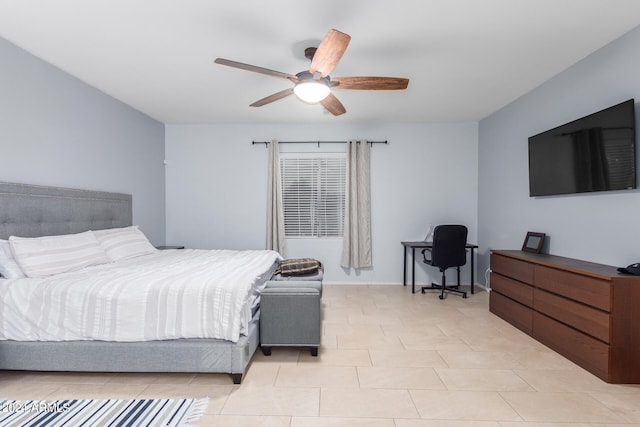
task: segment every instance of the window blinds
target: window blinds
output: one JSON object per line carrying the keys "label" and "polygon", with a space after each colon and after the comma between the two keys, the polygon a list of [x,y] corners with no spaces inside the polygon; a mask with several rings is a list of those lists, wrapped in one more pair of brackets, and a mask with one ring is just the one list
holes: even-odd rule
{"label": "window blinds", "polygon": [[285,234],[287,238],[296,237],[306,238],[317,237],[343,237],[346,172],[346,159],[344,153],[321,153],[306,155],[310,153],[287,153],[281,155],[280,161],[285,230]]}

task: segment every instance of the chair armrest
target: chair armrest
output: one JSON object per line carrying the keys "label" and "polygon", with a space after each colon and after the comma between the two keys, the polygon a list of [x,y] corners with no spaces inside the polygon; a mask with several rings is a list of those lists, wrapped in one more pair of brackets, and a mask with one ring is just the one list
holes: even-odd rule
{"label": "chair armrest", "polygon": [[426,254],[427,250],[428,252],[432,252],[431,248],[426,248],[421,251],[423,256],[423,262],[429,264],[433,263],[432,262],[432,260],[427,258]]}

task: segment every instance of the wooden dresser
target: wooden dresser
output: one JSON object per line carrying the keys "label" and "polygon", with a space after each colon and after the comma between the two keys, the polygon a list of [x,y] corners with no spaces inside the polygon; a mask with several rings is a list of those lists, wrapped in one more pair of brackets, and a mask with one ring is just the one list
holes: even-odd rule
{"label": "wooden dresser", "polygon": [[513,250],[492,250],[491,255],[491,276],[490,311],[605,381],[612,383],[640,383],[640,277],[618,273],[615,267],[546,254],[536,254]]}

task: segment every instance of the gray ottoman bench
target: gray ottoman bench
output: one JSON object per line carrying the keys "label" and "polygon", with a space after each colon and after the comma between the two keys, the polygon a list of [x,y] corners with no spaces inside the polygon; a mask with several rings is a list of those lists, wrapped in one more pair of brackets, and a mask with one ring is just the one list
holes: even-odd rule
{"label": "gray ottoman bench", "polygon": [[271,347],[309,347],[312,355],[317,356],[321,338],[321,307],[322,285],[322,271],[319,276],[315,275],[312,280],[303,276],[298,277],[294,280],[270,280],[261,293],[260,308],[260,344],[264,355],[271,355]]}

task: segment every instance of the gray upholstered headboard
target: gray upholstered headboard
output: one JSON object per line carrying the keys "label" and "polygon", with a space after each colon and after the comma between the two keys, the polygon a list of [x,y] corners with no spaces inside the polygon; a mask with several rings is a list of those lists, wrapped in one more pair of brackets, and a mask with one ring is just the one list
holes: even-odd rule
{"label": "gray upholstered headboard", "polygon": [[128,194],[114,193],[53,187],[0,182],[0,239],[6,239],[10,236],[33,237],[76,233],[84,231],[128,226],[132,224],[132,196]]}

